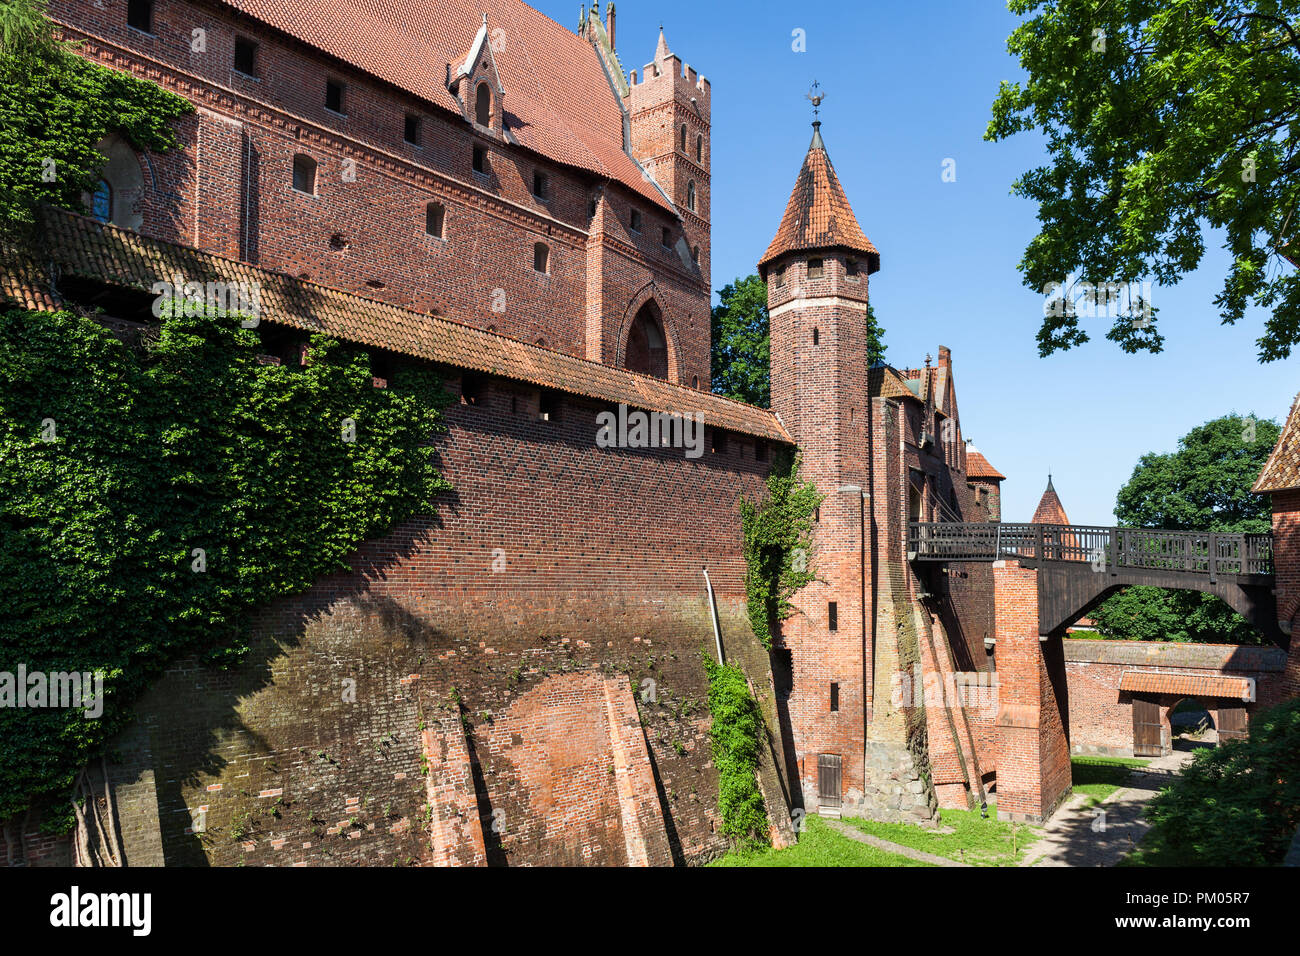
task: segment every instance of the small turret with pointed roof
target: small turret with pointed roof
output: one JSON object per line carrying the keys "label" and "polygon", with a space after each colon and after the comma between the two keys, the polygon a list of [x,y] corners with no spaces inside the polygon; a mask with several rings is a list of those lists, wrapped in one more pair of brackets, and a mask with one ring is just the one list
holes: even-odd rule
{"label": "small turret with pointed roof", "polygon": [[1049,472],[1047,485],[1032,519],[1032,523],[1045,524],[1068,525],[1070,523],[1059,497],[1054,487],[1051,475]]}

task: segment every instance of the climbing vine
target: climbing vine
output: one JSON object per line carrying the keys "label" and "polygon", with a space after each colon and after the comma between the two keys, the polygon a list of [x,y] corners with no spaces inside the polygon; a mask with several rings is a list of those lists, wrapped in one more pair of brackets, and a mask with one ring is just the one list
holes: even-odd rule
{"label": "climbing vine", "polygon": [[769,844],[767,815],[757,781],[758,762],[763,731],[762,716],[742,671],[735,665],[719,664],[705,653],[704,662],[709,682],[708,700],[712,716],[711,733],[712,758],[719,775],[719,808],[722,819],[722,831],[742,846],[753,847]]}
{"label": "climbing vine", "polygon": [[233,316],[166,316],[152,345],[130,345],[90,317],[0,309],[0,608],[0,672],[95,673],[103,676],[103,714],[95,719],[82,708],[0,706],[0,820],[39,801],[65,807],[81,768],[127,720],[131,701],[171,660],[200,651],[212,663],[234,663],[246,649],[247,613],[273,598],[301,591],[323,573],[339,568],[361,542],[416,514],[432,512],[435,497],[448,486],[436,471],[430,442],[448,398],[435,371],[411,367],[390,376],[387,388],[375,388],[367,354],[322,336],[311,337],[305,365],[265,364],[258,334]]}
{"label": "climbing vine", "polygon": [[770,649],[773,629],[794,611],[789,598],[800,588],[814,580],[810,557],[812,514],[824,499],[813,484],[799,477],[800,458],[795,454],[775,463],[767,481],[768,497],[756,503],[742,497],[740,503],[743,537],[743,552],[747,564],[746,583],[749,619],[755,635]]}

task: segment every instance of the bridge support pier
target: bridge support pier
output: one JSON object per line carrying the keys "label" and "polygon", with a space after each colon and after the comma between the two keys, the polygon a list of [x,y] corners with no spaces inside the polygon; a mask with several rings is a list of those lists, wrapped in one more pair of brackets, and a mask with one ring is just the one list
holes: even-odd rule
{"label": "bridge support pier", "polygon": [[1071,790],[1067,697],[1062,644],[1058,636],[1040,642],[1038,608],[1038,570],[1021,567],[1018,561],[998,561],[993,564],[994,602],[998,695],[996,785],[998,819],[1039,822],[1049,818]]}

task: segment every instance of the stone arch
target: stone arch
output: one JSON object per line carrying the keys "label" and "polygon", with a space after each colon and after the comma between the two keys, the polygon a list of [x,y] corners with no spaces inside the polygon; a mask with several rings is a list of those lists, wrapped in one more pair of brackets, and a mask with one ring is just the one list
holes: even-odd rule
{"label": "stone arch", "polygon": [[[145,190],[144,174],[139,154],[123,139],[115,133],[100,141],[95,148],[107,159],[100,178],[103,185],[84,196],[87,209],[92,215],[96,214],[96,193],[100,194],[100,211],[107,214],[95,217],[121,227],[138,231],[143,223],[141,204]],[[106,194],[108,207],[102,205]]]}
{"label": "stone arch", "polygon": [[[656,321],[664,343],[666,370],[659,376],[673,382],[680,381],[680,349],[677,329],[672,317],[662,308],[660,291],[653,280],[648,283],[634,296],[625,310],[617,332],[615,366],[622,368],[630,368],[628,361],[628,346],[638,318],[648,314]],[[642,313],[649,306],[648,312]]]}

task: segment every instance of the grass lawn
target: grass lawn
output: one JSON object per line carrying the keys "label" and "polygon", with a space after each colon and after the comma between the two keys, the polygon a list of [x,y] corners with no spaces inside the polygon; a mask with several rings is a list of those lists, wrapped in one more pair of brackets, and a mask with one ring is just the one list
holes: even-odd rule
{"label": "grass lawn", "polygon": [[1017,824],[1014,829],[1015,848],[1013,852],[1013,824],[996,820],[996,806],[990,803],[988,819],[983,818],[978,810],[940,810],[939,829],[953,829],[950,834],[912,824],[879,822],[855,818],[848,821],[865,832],[904,846],[978,866],[1015,866],[1023,856],[1025,847],[1037,839],[1040,831],[1024,824]]}
{"label": "grass lawn", "polygon": [[1075,756],[1071,758],[1072,764],[1073,790],[1076,794],[1084,794],[1088,799],[1083,806],[1095,805],[1128,783],[1131,769],[1146,766],[1151,761],[1137,758],[1086,756]]}
{"label": "grass lawn", "polygon": [[857,842],[834,831],[818,816],[808,815],[797,845],[783,850],[765,849],[747,852],[735,851],[707,865],[727,867],[908,867],[929,865],[883,851],[867,844]]}

